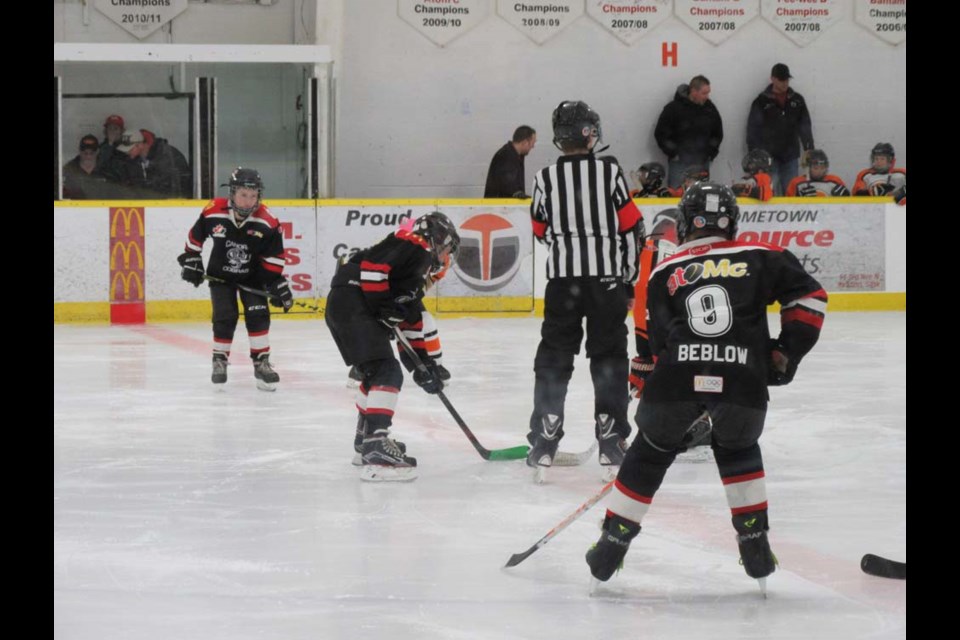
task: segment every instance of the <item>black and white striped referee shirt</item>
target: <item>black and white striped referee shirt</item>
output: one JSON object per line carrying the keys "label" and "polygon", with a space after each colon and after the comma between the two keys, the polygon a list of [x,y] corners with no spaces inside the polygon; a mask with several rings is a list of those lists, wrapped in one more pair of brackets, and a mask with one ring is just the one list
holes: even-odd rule
{"label": "black and white striped referee shirt", "polygon": [[534,235],[549,246],[547,279],[592,276],[599,277],[618,276],[624,282],[633,286],[639,274],[638,258],[644,232],[642,215],[631,199],[621,168],[613,162],[599,159],[592,154],[562,155],[556,164],[537,172],[532,189],[531,213]]}

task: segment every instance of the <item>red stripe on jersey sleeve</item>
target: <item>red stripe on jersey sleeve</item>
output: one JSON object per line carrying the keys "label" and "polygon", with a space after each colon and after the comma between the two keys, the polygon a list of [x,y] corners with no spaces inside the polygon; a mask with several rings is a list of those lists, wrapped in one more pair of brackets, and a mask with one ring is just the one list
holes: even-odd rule
{"label": "red stripe on jersey sleeve", "polygon": [[804,323],[812,326],[818,329],[822,328],[824,317],[820,315],[802,308],[794,307],[782,312],[782,324],[786,324],[795,321]]}
{"label": "red stripe on jersey sleeve", "polygon": [[389,273],[392,267],[388,264],[368,262],[370,261],[361,261],[360,268],[364,271],[377,271],[385,273]]}
{"label": "red stripe on jersey sleeve", "polygon": [[268,271],[279,274],[282,274],[283,270],[283,266],[275,265],[264,260],[262,260],[261,263],[262,267]]}
{"label": "red stripe on jersey sleeve", "polygon": [[385,281],[380,282],[361,282],[361,287],[362,291],[367,292],[380,292],[389,291],[389,283]]}
{"label": "red stripe on jersey sleeve", "polygon": [[642,219],[642,215],[640,211],[632,200],[628,200],[622,208],[617,212],[618,220],[618,232],[624,232],[634,227],[638,221]]}

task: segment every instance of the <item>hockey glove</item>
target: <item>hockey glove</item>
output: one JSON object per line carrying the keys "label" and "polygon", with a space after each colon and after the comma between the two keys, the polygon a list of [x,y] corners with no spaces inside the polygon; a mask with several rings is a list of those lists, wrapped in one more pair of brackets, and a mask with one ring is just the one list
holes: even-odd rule
{"label": "hockey glove", "polygon": [[815,186],[809,182],[805,182],[798,184],[796,189],[798,197],[813,197],[817,196],[817,190]]}
{"label": "hockey glove", "polygon": [[201,253],[187,251],[180,255],[177,259],[182,268],[181,273],[181,278],[198,288],[203,282],[204,270]]}
{"label": "hockey glove", "polygon": [[779,342],[771,339],[768,363],[768,373],[767,386],[780,386],[788,384],[793,380],[796,372],[798,363],[787,355],[786,350]]}
{"label": "hockey glove", "polygon": [[633,398],[640,398],[646,379],[653,370],[655,362],[652,357],[638,356],[631,360],[629,377],[630,395]]}
{"label": "hockey glove", "polygon": [[423,390],[430,394],[435,394],[442,390],[444,386],[435,364],[424,362],[425,370],[415,369],[413,373],[413,379]]}
{"label": "hockey glove", "polygon": [[892,195],[897,204],[904,205],[906,202],[906,185],[904,185],[893,191]]}
{"label": "hockey glove", "polygon": [[893,185],[883,182],[879,182],[870,186],[870,195],[877,196],[884,196],[890,194],[894,189]]}
{"label": "hockey glove", "polygon": [[273,306],[282,307],[286,314],[293,305],[293,298],[288,282],[284,277],[274,281],[268,285],[267,290],[270,295],[269,301]]}
{"label": "hockey glove", "polygon": [[392,336],[394,328],[402,322],[403,322],[406,316],[406,311],[401,307],[395,305],[390,307],[383,307],[379,309],[378,316],[378,321],[387,328]]}

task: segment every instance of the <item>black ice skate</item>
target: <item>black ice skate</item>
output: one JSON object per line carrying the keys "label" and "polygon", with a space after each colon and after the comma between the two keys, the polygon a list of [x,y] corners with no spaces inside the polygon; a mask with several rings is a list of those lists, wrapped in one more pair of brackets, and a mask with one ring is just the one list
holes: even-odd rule
{"label": "black ice skate", "polygon": [[266,391],[275,391],[277,383],[279,382],[279,376],[273,369],[269,361],[269,353],[262,353],[253,359],[255,372],[255,376],[258,389]]}
{"label": "black ice skate", "polygon": [[406,446],[391,439],[384,430],[371,437],[365,438],[362,445],[362,456],[361,479],[370,482],[413,481],[417,476],[417,459],[405,455]]}
{"label": "black ice skate", "polygon": [[[362,458],[363,452],[363,443],[365,435],[365,417],[359,416],[355,434],[354,447],[355,453],[352,462],[352,466],[362,466],[363,462]],[[398,446],[402,453],[406,453],[406,445],[402,442],[394,440],[395,444]]]}
{"label": "black ice skate", "polygon": [[769,546],[768,533],[767,511],[763,510],[734,515],[732,521],[737,534],[736,538],[738,545],[742,564],[748,576],[759,580],[761,593],[766,594],[765,585],[766,577],[776,570],[777,561]]}
{"label": "black ice skate", "polygon": [[711,446],[712,438],[712,420],[706,413],[693,423],[684,436],[676,460],[678,462],[702,462],[714,460]]}
{"label": "black ice skate", "polygon": [[356,367],[357,366],[352,366],[348,374],[347,388],[358,388],[363,379],[362,375]]}
{"label": "black ice skate", "polygon": [[599,414],[596,418],[595,433],[599,446],[599,464],[606,468],[606,474],[605,481],[612,480],[623,461],[627,448],[626,440],[614,430],[614,418],[606,414]]}
{"label": "black ice skate", "polygon": [[526,465],[536,469],[534,480],[538,484],[542,483],[545,478],[545,470],[553,465],[553,460],[557,453],[559,442],[562,437],[563,417],[551,414],[541,417],[538,431],[528,436],[528,440],[531,440],[532,446],[526,458]]}
{"label": "black ice skate", "polygon": [[220,385],[227,383],[227,375],[228,359],[226,354],[220,353],[214,353],[212,359],[212,372],[211,379],[213,384]]}
{"label": "black ice skate", "polygon": [[590,568],[591,574],[598,581],[608,581],[621,567],[631,541],[641,530],[640,524],[615,515],[608,514],[603,523],[603,531],[598,542],[589,549],[586,554],[586,561]]}

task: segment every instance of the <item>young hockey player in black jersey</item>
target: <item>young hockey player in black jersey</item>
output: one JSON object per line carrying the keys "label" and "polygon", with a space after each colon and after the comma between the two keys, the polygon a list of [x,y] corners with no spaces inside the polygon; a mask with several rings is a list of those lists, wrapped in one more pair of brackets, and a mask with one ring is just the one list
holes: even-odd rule
{"label": "young hockey player in black jersey", "polygon": [[643,218],[629,195],[621,168],[613,161],[594,157],[593,150],[601,137],[600,116],[582,101],[563,101],[552,114],[554,144],[564,152],[556,164],[539,171],[534,180],[531,211],[534,236],[548,247],[547,276],[541,337],[534,363],[535,375],[534,404],[527,437],[532,446],[526,464],[536,469],[535,480],[542,483],[546,467],[551,467],[564,431],[564,403],[575,360],[584,336],[583,324],[586,319],[586,354],[589,360],[595,395],[594,421],[601,465],[612,468],[621,464],[631,428],[627,419],[627,389],[628,367],[626,315],[632,305],[643,232]]}
{"label": "young hockey player in black jersey", "polygon": [[[818,340],[828,296],[790,251],[771,245],[735,241],[739,208],[729,187],[705,181],[692,186],[681,198],[677,232],[680,243],[676,253],[653,268],[648,288],[649,340],[656,363],[646,379],[636,418],[639,431],[622,464],[610,498],[600,541],[585,555],[593,577],[604,582],[617,570],[689,428],[706,410],[713,422],[712,448],[725,489],[745,573],[764,582],[777,565],[766,535],[769,528],[763,464],[758,440],[763,429],[768,399],[767,386],[789,384],[800,362]],[[769,338],[766,306],[776,301],[781,304],[781,331],[775,340]]]}
{"label": "young hockey player in black jersey", "polygon": [[270,314],[265,297],[239,289],[235,285],[240,284],[270,292],[270,303],[288,311],[293,304],[292,294],[287,281],[282,274],[285,262],[282,236],[278,221],[261,202],[263,186],[259,173],[254,169],[238,168],[231,174],[228,184],[230,190],[228,198],[215,198],[208,203],[189,232],[184,251],[178,258],[182,278],[198,287],[205,281],[201,250],[205,240],[211,239],[212,249],[205,273],[225,283],[210,281],[214,341],[212,383],[222,386],[227,380],[227,364],[239,315],[237,294],[243,306],[257,386],[262,390],[274,391],[280,378],[269,362],[270,350],[269,336]]}
{"label": "young hockey player in black jersey", "polygon": [[421,358],[428,371],[416,370],[404,352],[400,358],[409,371],[413,371],[414,381],[430,394],[443,390],[443,383],[424,342],[421,306],[425,283],[431,273],[437,274],[457,252],[460,242],[456,227],[443,213],[433,212],[417,218],[411,230],[399,229],[373,246],[358,252],[340,264],[332,281],[326,309],[326,321],[346,365],[356,366],[363,377],[355,399],[359,413],[354,448],[361,456],[361,479],[369,481],[408,481],[416,478],[417,459],[407,455],[404,443],[393,440],[389,433],[399,393],[403,383],[403,373],[390,345],[396,327],[401,329]]}

